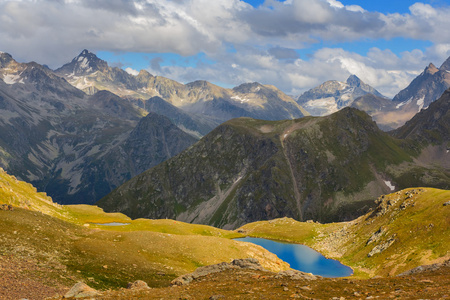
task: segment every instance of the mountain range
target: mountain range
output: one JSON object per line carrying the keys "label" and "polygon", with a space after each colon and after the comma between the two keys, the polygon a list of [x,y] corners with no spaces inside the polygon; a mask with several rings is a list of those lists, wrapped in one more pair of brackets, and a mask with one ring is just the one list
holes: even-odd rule
{"label": "mountain range", "polygon": [[35,185],[41,191],[45,191],[60,203],[93,203],[105,195],[115,187],[143,171],[171,157],[192,144],[197,140],[176,127],[165,117],[155,114],[148,114],[129,102],[107,91],[101,91],[89,96],[46,68],[36,63],[18,63],[9,54],[0,53],[0,117],[0,165],[12,174]]}
{"label": "mountain range", "polygon": [[448,188],[450,181],[449,165],[441,162],[448,161],[448,145],[450,93],[447,92],[427,109],[416,116],[407,124],[390,135],[380,130],[367,114],[354,108],[345,108],[331,115],[323,117],[306,117],[294,120],[276,121],[265,121],[248,118],[234,119],[221,125],[194,145],[177,156],[139,175],[118,188],[97,203],[107,211],[120,211],[134,218],[171,218],[183,221],[212,225],[225,228],[234,228],[249,222],[287,216],[300,220],[312,220],[327,222],[353,218],[369,207],[375,198],[384,193],[415,185]]}
{"label": "mountain range", "polygon": [[427,108],[431,103],[439,98],[450,86],[450,57],[438,68],[430,63],[421,74],[416,77],[407,87],[399,92],[392,100],[385,97],[376,90],[363,82],[355,76],[351,75],[346,82],[332,81],[328,81],[306,92],[299,97],[297,102],[313,115],[322,116],[332,113],[347,106],[355,107],[368,113],[382,130],[388,131],[395,129],[401,126],[410,119],[423,108]]}
{"label": "mountain range", "polygon": [[122,97],[143,108],[148,109],[147,100],[156,96],[194,116],[193,118],[205,117],[208,121],[215,120],[215,126],[230,119],[244,116],[272,120],[290,119],[302,117],[308,113],[291,98],[273,86],[263,85],[258,83],[244,84],[233,89],[227,89],[217,86],[206,81],[197,81],[185,84],[160,76],[155,76],[142,69],[136,77],[117,67],[109,67],[107,63],[88,50],[84,50],[71,61],[54,72],[63,77],[74,86],[91,95],[99,90],[107,90]]}
{"label": "mountain range", "polygon": [[[162,192],[166,187],[179,185],[180,192],[164,191],[167,195],[155,197],[164,203],[169,196],[173,203],[159,212],[139,208],[139,213],[161,217],[174,216],[184,220],[227,226],[236,226],[250,220],[288,215],[300,220],[309,218],[324,221],[347,218],[382,192],[389,191],[391,186],[383,182],[398,180],[400,187],[409,187],[404,171],[399,174],[393,166],[402,161],[406,169],[415,169],[419,178],[415,182],[440,187],[445,186],[447,168],[436,172],[433,166],[418,166],[413,158],[426,148],[429,153],[427,161],[439,161],[443,147],[427,147],[437,141],[423,138],[414,146],[410,136],[396,136],[397,132],[405,132],[405,126],[390,135],[382,134],[368,116],[350,108],[322,119],[308,118],[273,122],[280,119],[290,119],[307,114],[296,102],[273,86],[250,82],[231,89],[225,89],[204,81],[183,84],[142,71],[136,76],[112,67],[86,49],[69,63],[54,71],[36,63],[20,64],[5,52],[0,55],[0,77],[1,109],[0,163],[7,171],[34,184],[61,203],[93,203],[129,179],[173,157],[205,135],[200,142],[175,159],[160,166],[174,166],[178,177],[172,175],[173,169],[166,168],[154,190]],[[409,106],[387,99],[355,76],[350,76],[346,83],[330,82],[308,93],[318,97],[339,94],[336,105],[357,107],[368,112],[378,123],[387,111],[395,112]],[[446,86],[447,62],[437,72],[425,71],[407,88]],[[255,199],[265,206],[264,210],[251,212],[246,199]],[[107,209],[133,210],[129,215],[136,216],[132,204],[122,203]],[[351,175],[347,163],[356,171],[357,162],[362,164],[363,176]],[[239,198],[234,212],[221,216],[226,206]],[[354,197],[358,205],[343,202],[344,195]],[[243,115],[244,119],[230,120],[213,130],[221,121]],[[435,129],[422,130],[422,136],[434,136]],[[254,196],[259,184],[265,196]],[[346,217],[344,207],[349,205],[353,207]],[[380,166],[367,165],[372,161],[382,161]],[[288,208],[279,208],[279,197]],[[222,170],[221,160],[231,165]],[[165,176],[172,176],[168,182],[163,183]],[[377,151],[387,155],[379,159]],[[354,99],[358,93],[365,96]],[[368,187],[373,181],[379,184]],[[440,131],[436,136],[446,136]],[[367,145],[375,144],[374,150]]]}

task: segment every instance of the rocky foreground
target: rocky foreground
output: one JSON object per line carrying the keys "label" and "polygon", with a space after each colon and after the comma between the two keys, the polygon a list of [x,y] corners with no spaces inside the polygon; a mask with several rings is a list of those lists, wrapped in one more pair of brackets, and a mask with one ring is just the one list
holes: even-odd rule
{"label": "rocky foreground", "polygon": [[[328,278],[323,278],[297,271],[284,271],[277,273],[266,271],[255,259],[242,259],[227,263],[223,263],[199,268],[193,273],[181,276],[173,281],[171,287],[161,288],[150,288],[145,282],[138,280],[119,290],[98,291],[81,282],[74,285],[71,289],[60,287],[39,286],[31,279],[19,278],[0,272],[2,278],[6,280],[10,289],[6,295],[0,286],[0,299],[18,299],[19,293],[13,290],[23,288],[32,289],[33,293],[31,299],[197,299],[345,299],[448,299],[450,295],[448,288],[450,284],[450,261],[429,266],[423,266],[412,270],[405,275],[394,277],[360,280],[349,278],[336,279]],[[49,298],[45,297],[51,293],[57,293]]]}

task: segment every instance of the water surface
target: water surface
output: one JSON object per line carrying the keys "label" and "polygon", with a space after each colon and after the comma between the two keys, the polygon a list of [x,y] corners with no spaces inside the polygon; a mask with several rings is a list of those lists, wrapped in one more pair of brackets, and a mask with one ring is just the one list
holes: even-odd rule
{"label": "water surface", "polygon": [[130,225],[130,223],[125,223],[115,222],[112,222],[108,223],[92,223],[96,225],[109,226],[121,226]]}
{"label": "water surface", "polygon": [[244,238],[234,239],[238,241],[250,242],[261,246],[267,250],[277,255],[281,259],[286,262],[289,263],[291,268],[297,270],[304,272],[311,273],[315,275],[332,278],[337,277],[345,277],[353,274],[353,270],[349,267],[342,264],[338,260],[328,259],[318,252],[304,245],[278,242],[266,239],[246,237]]}

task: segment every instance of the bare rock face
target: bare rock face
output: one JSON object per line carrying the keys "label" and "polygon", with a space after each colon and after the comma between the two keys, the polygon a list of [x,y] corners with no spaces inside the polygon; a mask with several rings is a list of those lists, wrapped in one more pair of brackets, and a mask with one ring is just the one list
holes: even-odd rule
{"label": "bare rock face", "polygon": [[101,294],[96,290],[81,282],[79,282],[73,286],[64,296],[64,298],[76,298],[76,299],[80,298],[93,297]]}
{"label": "bare rock face", "polygon": [[425,272],[431,271],[435,271],[441,268],[450,266],[450,260],[446,260],[445,262],[432,264],[430,265],[422,265],[402,273],[396,276],[408,276]]}
{"label": "bare rock face", "polygon": [[397,236],[393,235],[385,242],[381,244],[375,246],[372,250],[368,255],[368,257],[371,257],[386,250],[388,248],[396,241],[395,237]]}

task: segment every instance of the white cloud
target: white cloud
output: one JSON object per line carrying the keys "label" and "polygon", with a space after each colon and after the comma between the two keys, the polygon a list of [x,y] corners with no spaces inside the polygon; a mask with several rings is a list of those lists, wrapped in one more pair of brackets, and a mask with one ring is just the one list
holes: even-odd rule
{"label": "white cloud", "polygon": [[135,76],[139,74],[139,71],[133,69],[129,67],[128,67],[124,69],[126,70],[125,71],[130,74]]}
{"label": "white cloud", "polygon": [[[298,93],[330,79],[344,80],[352,72],[390,97],[402,88],[431,61],[438,64],[450,55],[450,6],[439,7],[417,2],[410,7],[410,12],[403,14],[385,14],[367,11],[356,5],[345,6],[339,0],[267,0],[256,9],[240,0],[174,0],[170,1],[148,0],[56,0],[24,1],[0,0],[0,38],[2,50],[10,53],[20,61],[34,60],[57,68],[67,62],[85,48],[95,51],[125,51],[147,53],[175,53],[187,56],[203,52],[212,60],[217,61],[215,65],[200,65],[196,68],[175,66],[161,67],[157,59],[152,62],[153,72],[185,82],[200,79],[205,79],[230,85],[250,81],[257,81],[278,86],[287,92]],[[398,37],[431,41],[433,45],[427,51],[413,50],[397,55],[388,50],[372,48],[365,57],[340,49],[322,49],[315,52],[309,60],[303,60],[297,57],[294,49],[301,49],[319,41],[353,41],[363,39],[388,39]],[[227,51],[229,47],[236,49],[235,53]]]}

